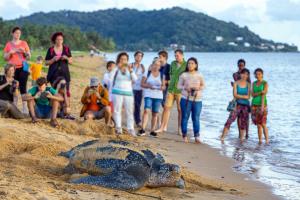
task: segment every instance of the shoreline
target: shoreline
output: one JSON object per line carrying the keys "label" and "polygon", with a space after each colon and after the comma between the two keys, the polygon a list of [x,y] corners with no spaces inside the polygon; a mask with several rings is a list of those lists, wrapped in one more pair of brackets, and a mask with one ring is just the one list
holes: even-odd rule
{"label": "shoreline", "polygon": [[[121,139],[130,140],[155,150],[163,154],[167,161],[178,164],[183,167],[183,175],[187,182],[187,188],[183,190],[175,188],[158,188],[154,189],[144,188],[133,193],[107,189],[101,187],[86,185],[75,185],[67,183],[71,176],[62,173],[63,168],[67,165],[68,161],[64,158],[57,156],[59,152],[64,151],[85,141],[97,138],[104,140],[116,137],[111,135],[111,130],[105,127],[103,120],[83,123],[82,120],[70,121],[59,120],[61,127],[57,129],[51,128],[48,120],[35,125],[31,124],[29,119],[19,121],[10,119],[0,119],[0,199],[107,199],[204,199],[244,199],[248,200],[267,199],[281,199],[271,193],[271,188],[264,184],[254,180],[247,176],[233,171],[234,160],[221,155],[217,150],[205,144],[196,145],[191,143],[187,144],[182,141],[181,137],[174,133],[177,127],[177,117],[173,109],[169,124],[169,133],[160,134],[158,138],[144,137],[133,138],[127,135],[121,136]],[[101,74],[105,70],[103,58],[84,56],[73,57],[75,64],[70,67],[72,75],[71,89],[72,93],[71,107],[73,115],[78,116],[81,107],[80,100],[84,87],[89,83],[89,77]]]}

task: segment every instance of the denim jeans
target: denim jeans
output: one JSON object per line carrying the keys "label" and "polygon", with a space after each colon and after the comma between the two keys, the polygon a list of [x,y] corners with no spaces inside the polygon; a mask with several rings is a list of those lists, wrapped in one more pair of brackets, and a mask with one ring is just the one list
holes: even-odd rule
{"label": "denim jeans", "polygon": [[202,101],[198,101],[188,100],[182,97],[180,103],[182,114],[181,124],[182,134],[184,138],[187,134],[187,130],[188,122],[190,115],[192,115],[193,129],[194,133],[194,137],[199,137],[200,135],[200,116],[202,108]]}
{"label": "denim jeans", "polygon": [[134,96],[134,118],[135,124],[140,124],[141,122],[141,107],[143,96],[143,91],[141,90],[133,90]]}

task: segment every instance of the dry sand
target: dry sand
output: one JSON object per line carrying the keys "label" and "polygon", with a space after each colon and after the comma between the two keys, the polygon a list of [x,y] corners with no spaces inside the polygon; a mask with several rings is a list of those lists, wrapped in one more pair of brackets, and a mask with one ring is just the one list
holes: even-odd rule
{"label": "dry sand", "polygon": [[[271,195],[271,190],[264,185],[257,182],[246,180],[247,176],[232,172],[233,160],[220,156],[218,152],[204,144],[199,145],[183,143],[171,128],[169,133],[161,135],[157,138],[144,137],[140,138],[132,138],[126,135],[122,136],[122,139],[139,143],[162,153],[167,161],[177,163],[183,167],[183,175],[187,183],[187,188],[183,190],[175,188],[162,188],[154,189],[144,188],[133,193],[106,189],[101,187],[86,185],[75,185],[67,183],[71,177],[62,172],[68,161],[64,158],[57,156],[58,152],[65,151],[78,144],[96,138],[103,140],[114,138],[113,131],[104,126],[103,121],[85,122],[81,120],[71,121],[60,121],[61,127],[56,129],[49,127],[49,121],[44,121],[34,125],[27,119],[20,121],[9,119],[0,119],[0,199],[37,199],[41,200],[52,199],[58,199],[63,200],[74,199],[204,199],[251,199],[255,200],[264,199],[279,199]],[[105,69],[102,59],[96,57],[92,58],[83,56],[74,58],[74,64],[70,67],[73,79],[71,85],[73,114],[78,116],[81,107],[80,100],[84,87],[88,84],[89,77],[96,75],[100,77]],[[176,120],[171,120],[171,127],[176,127]]]}

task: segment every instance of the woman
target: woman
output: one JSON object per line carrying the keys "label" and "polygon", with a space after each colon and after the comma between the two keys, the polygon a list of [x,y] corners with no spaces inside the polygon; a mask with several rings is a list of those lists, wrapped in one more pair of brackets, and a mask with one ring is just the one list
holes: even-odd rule
{"label": "woman", "polygon": [[221,140],[224,141],[224,139],[228,132],[232,123],[238,118],[240,120],[239,133],[240,133],[239,137],[241,142],[245,141],[244,140],[244,138],[247,128],[249,119],[250,105],[249,98],[250,100],[251,90],[251,84],[248,82],[250,73],[249,70],[244,68],[240,72],[241,79],[235,82],[233,86],[233,95],[236,101],[237,105],[234,111],[231,112],[229,117],[225,125],[221,136]]}
{"label": "woman", "polygon": [[150,67],[151,71],[147,72],[144,73],[141,84],[142,88],[144,88],[144,111],[142,121],[142,128],[139,132],[140,137],[141,136],[145,135],[145,131],[148,121],[148,115],[152,109],[152,111],[151,130],[150,135],[154,136],[158,136],[157,135],[154,131],[156,127],[158,119],[158,115],[161,105],[163,98],[162,81],[162,77],[160,71],[160,59],[156,57],[153,61],[151,66]]}
{"label": "woman", "polygon": [[188,59],[185,72],[180,76],[178,84],[178,88],[181,89],[181,93],[182,95],[180,103],[181,111],[182,111],[181,126],[182,135],[184,142],[188,142],[187,134],[187,130],[188,122],[190,115],[192,115],[193,127],[195,143],[200,143],[200,116],[202,108],[202,92],[205,86],[204,78],[198,71],[198,63],[197,59],[192,57]]}
{"label": "woman", "polygon": [[70,98],[70,81],[71,81],[69,69],[69,64],[72,64],[72,56],[71,51],[69,47],[63,44],[64,40],[64,36],[62,32],[57,32],[52,35],[51,40],[53,44],[53,46],[48,49],[47,54],[45,59],[46,61],[46,65],[49,65],[49,71],[48,69],[47,80],[51,83],[52,87],[55,81],[59,77],[63,77],[66,81],[66,85],[67,97]]}
{"label": "woman", "polygon": [[133,71],[132,67],[128,66],[128,61],[129,57],[126,52],[122,52],[118,54],[116,62],[117,68],[114,73],[112,85],[112,92],[113,98],[114,112],[113,117],[115,121],[117,134],[122,134],[122,107],[124,106],[126,114],[127,123],[127,127],[128,131],[131,135],[136,136],[134,128],[134,119],[133,112],[134,108],[133,83],[138,79]]}
{"label": "woman", "polygon": [[255,125],[257,125],[258,132],[259,144],[262,144],[262,131],[264,134],[265,140],[268,145],[269,141],[268,129],[266,125],[267,119],[267,112],[268,114],[267,107],[267,100],[266,96],[268,91],[268,83],[264,80],[263,79],[263,71],[261,68],[257,68],[254,73],[257,80],[253,83],[252,88],[252,97],[253,95],[251,111],[252,116],[252,120]]}
{"label": "woman", "polygon": [[[19,83],[20,92],[23,100],[23,98],[27,92],[27,82],[29,73],[28,64],[26,61],[30,59],[30,55],[31,56],[29,47],[26,41],[20,40],[21,35],[21,31],[20,27],[14,27],[12,30],[12,41],[7,42],[7,43],[4,49],[4,59],[10,64],[11,64],[15,65],[16,71],[15,69],[15,74],[14,79],[18,81]],[[22,101],[23,111],[24,114],[28,114],[27,103],[26,101]]]}

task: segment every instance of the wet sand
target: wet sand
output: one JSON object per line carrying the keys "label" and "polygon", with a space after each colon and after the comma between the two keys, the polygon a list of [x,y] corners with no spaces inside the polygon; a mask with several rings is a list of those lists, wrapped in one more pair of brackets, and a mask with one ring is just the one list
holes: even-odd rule
{"label": "wet sand", "polygon": [[[204,144],[199,145],[182,143],[181,138],[174,133],[177,123],[176,114],[172,114],[169,127],[169,133],[162,134],[157,138],[145,137],[133,138],[124,134],[120,139],[129,140],[139,143],[163,154],[168,162],[176,163],[183,167],[183,176],[186,181],[186,189],[168,188],[159,188],[155,189],[145,188],[133,193],[107,189],[101,187],[86,185],[75,185],[67,183],[71,177],[62,172],[68,161],[64,158],[57,156],[58,152],[65,151],[83,142],[97,138],[104,141],[110,138],[115,138],[113,131],[105,126],[103,121],[84,122],[80,119],[73,121],[59,120],[61,126],[56,129],[49,127],[49,121],[43,121],[36,125],[31,124],[29,119],[18,121],[10,119],[0,119],[0,199],[37,199],[41,200],[52,199],[66,200],[70,199],[204,199],[251,199],[255,200],[262,199],[279,199],[271,194],[271,190],[263,184],[250,180],[244,175],[233,172],[232,168],[234,161],[222,156],[215,150]],[[71,67],[72,81],[71,85],[73,114],[78,117],[81,106],[80,100],[83,90],[89,81],[89,77],[97,75],[100,77],[105,69],[102,58],[92,57],[74,57],[74,63]]]}

